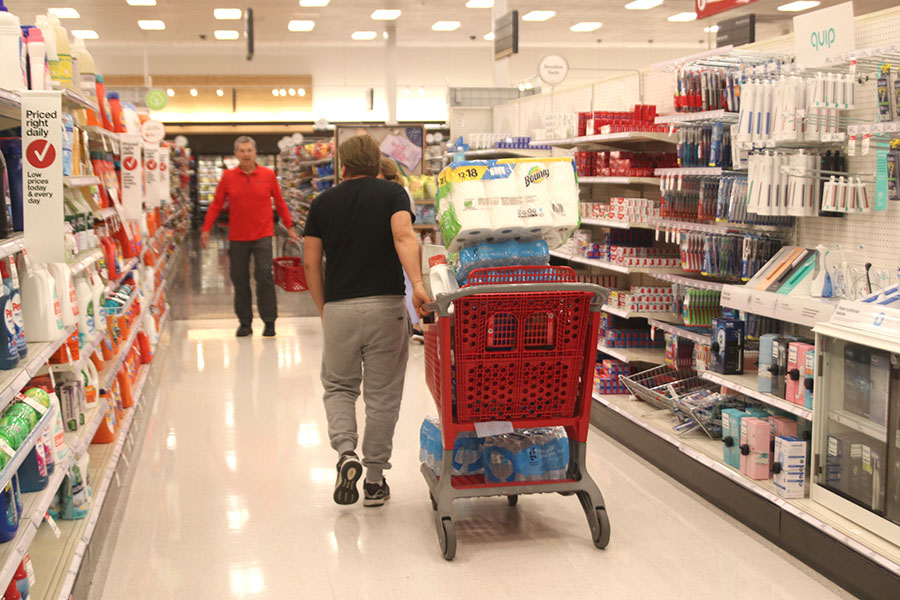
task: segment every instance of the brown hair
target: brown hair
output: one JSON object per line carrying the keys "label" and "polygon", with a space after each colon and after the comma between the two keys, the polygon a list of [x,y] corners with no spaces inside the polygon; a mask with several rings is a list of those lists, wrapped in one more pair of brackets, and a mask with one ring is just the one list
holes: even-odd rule
{"label": "brown hair", "polygon": [[395,162],[391,159],[386,157],[382,157],[380,162],[381,170],[380,169],[381,174],[385,180],[394,181],[399,181],[399,170]]}
{"label": "brown hair", "polygon": [[338,152],[341,164],[347,171],[347,176],[353,177],[362,176],[377,177],[380,171],[381,163],[381,154],[377,142],[369,135],[359,135],[348,138],[339,145]]}

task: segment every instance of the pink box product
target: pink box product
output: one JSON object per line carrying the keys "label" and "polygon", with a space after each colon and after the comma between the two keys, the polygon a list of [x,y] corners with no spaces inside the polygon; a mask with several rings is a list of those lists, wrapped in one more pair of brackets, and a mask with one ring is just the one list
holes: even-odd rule
{"label": "pink box product", "polygon": [[[814,345],[801,342],[791,342],[789,345],[787,370],[785,399],[790,402],[803,406],[805,405],[805,388],[804,384],[806,355],[807,351],[816,349]],[[796,436],[796,433],[789,435]]]}
{"label": "pink box product", "polygon": [[759,480],[770,478],[771,427],[767,419],[751,418],[741,419],[741,450],[740,471],[752,479]]}

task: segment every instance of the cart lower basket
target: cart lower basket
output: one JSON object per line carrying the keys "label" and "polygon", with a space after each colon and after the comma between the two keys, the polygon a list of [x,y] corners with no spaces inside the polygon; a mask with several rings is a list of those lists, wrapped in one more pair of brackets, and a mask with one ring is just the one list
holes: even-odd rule
{"label": "cart lower basket", "polygon": [[[424,325],[426,378],[439,412],[443,447],[440,475],[423,463],[421,470],[429,489],[441,552],[448,561],[456,556],[456,534],[450,506],[455,499],[506,495],[510,506],[516,506],[519,494],[558,493],[577,496],[586,516],[594,545],[602,550],[609,543],[610,527],[603,496],[586,469],[586,449],[600,312],[608,291],[599,286],[578,282],[572,269],[565,267],[507,267],[472,271],[467,286],[452,294],[441,296],[430,308],[436,312],[436,323]],[[569,439],[570,459],[565,479],[548,481],[486,482],[483,476],[452,476],[453,450],[458,433],[475,429],[475,423],[507,421],[516,429],[533,427],[564,426]]]}

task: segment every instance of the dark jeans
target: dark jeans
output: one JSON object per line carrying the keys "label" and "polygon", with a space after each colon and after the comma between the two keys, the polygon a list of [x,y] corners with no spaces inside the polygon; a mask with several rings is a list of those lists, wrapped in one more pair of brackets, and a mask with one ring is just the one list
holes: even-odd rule
{"label": "dark jeans", "polygon": [[257,306],[260,318],[266,323],[273,323],[277,317],[277,303],[273,275],[273,259],[272,236],[253,241],[229,241],[230,275],[234,290],[234,310],[241,324],[249,326],[253,318],[250,282],[250,260],[252,255],[254,262],[254,272],[256,283]]}

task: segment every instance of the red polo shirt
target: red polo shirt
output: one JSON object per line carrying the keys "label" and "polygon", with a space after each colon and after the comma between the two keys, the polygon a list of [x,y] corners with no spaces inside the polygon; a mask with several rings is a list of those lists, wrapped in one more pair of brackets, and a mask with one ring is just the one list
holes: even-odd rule
{"label": "red polo shirt", "polygon": [[258,165],[254,171],[248,174],[242,171],[239,166],[225,171],[217,187],[214,200],[208,208],[203,231],[209,231],[220,213],[227,197],[229,204],[229,239],[235,241],[251,241],[274,235],[274,226],[272,212],[272,198],[278,212],[286,227],[290,228],[292,224],[290,213],[284,200],[274,170]]}

